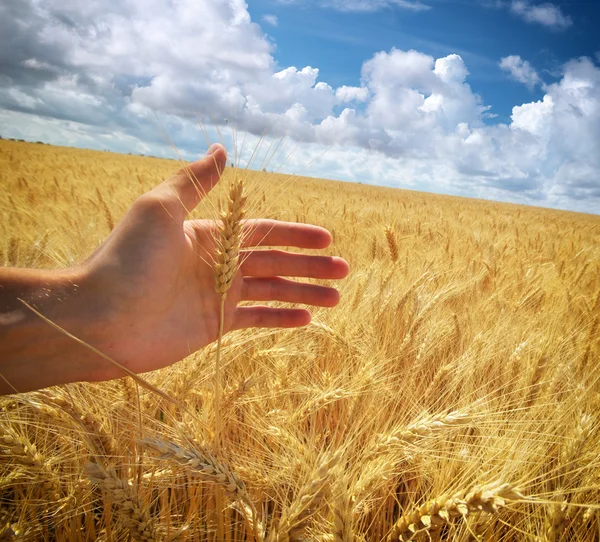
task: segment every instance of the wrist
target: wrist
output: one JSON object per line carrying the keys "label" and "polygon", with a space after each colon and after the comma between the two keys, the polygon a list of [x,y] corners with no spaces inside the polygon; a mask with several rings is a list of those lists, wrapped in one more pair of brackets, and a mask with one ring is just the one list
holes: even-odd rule
{"label": "wrist", "polygon": [[[0,372],[4,378],[0,382],[0,389],[5,393],[27,391],[60,383],[94,379],[94,354],[59,330],[49,324],[48,320],[82,340],[92,344],[98,340],[98,326],[94,324],[94,304],[89,293],[89,276],[84,266],[61,270],[0,269]],[[43,318],[30,309],[35,309]]]}

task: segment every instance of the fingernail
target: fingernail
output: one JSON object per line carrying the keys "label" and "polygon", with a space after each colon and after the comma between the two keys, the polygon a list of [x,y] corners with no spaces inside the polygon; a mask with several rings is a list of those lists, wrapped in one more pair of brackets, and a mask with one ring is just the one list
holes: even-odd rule
{"label": "fingernail", "polygon": [[206,154],[208,156],[209,156],[215,153],[217,150],[221,148],[221,145],[217,143],[215,143],[211,145]]}

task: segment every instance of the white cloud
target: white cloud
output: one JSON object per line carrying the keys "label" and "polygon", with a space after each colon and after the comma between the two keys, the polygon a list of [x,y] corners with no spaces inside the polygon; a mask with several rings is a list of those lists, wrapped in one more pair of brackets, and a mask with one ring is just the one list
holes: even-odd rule
{"label": "white cloud", "polygon": [[551,122],[554,106],[553,96],[546,94],[542,100],[518,106],[513,108],[512,121],[511,128],[524,130],[534,135],[540,140],[546,139],[551,133],[552,126]]}
{"label": "white cloud", "polygon": [[[600,69],[590,58],[568,62],[559,81],[545,87],[542,100],[514,106],[510,123],[485,124],[491,114],[481,97],[474,93],[468,82],[469,72],[461,56],[453,54],[437,59],[417,51],[380,51],[364,62],[359,86],[334,87],[320,80],[318,67],[278,67],[272,56],[272,47],[259,26],[252,22],[243,0],[149,0],[151,5],[115,4],[108,0],[82,4],[74,0],[25,1],[0,9],[6,21],[10,6],[29,10],[14,24],[0,37],[0,60],[12,68],[0,76],[0,122],[4,136],[158,154],[169,152],[162,139],[161,126],[186,156],[192,157],[204,141],[198,122],[222,124],[224,119],[258,136],[267,128],[274,135],[287,134],[301,143],[289,167],[295,167],[311,150],[318,155],[324,147],[334,146],[311,174],[337,178],[589,211],[600,209]],[[506,70],[526,84],[537,84],[534,69],[518,56],[502,60]]]}
{"label": "white cloud", "polygon": [[278,26],[278,19],[276,15],[271,14],[267,14],[262,17],[262,20],[266,23],[271,26],[276,27]]}
{"label": "white cloud", "polygon": [[340,86],[336,89],[335,96],[337,100],[341,103],[358,102],[364,102],[368,100],[369,96],[369,90],[365,87]]}
{"label": "white cloud", "polygon": [[242,86],[245,94],[247,104],[259,113],[280,114],[285,112],[296,103],[302,103],[306,111],[306,118],[312,122],[323,118],[332,111],[335,100],[335,92],[329,85],[323,82],[316,82],[319,74],[319,69],[308,66],[300,70],[294,67],[290,67],[256,81],[249,81]]}
{"label": "white cloud", "polygon": [[509,72],[514,79],[526,85],[531,89],[542,83],[540,78],[536,71],[527,60],[523,60],[519,55],[511,55],[501,59],[500,66],[503,70]]}
{"label": "white cloud", "polygon": [[540,24],[547,27],[558,30],[563,30],[571,26],[573,23],[570,17],[564,14],[559,6],[551,3],[533,4],[527,0],[513,0],[510,6],[511,11],[522,18],[527,22]]}
{"label": "white cloud", "polygon": [[330,7],[342,11],[369,12],[376,11],[387,8],[396,7],[412,11],[425,11],[431,9],[429,6],[418,1],[404,0],[326,0],[319,3],[326,7]]}
{"label": "white cloud", "polygon": [[422,11],[431,9],[431,6],[422,3],[418,1],[404,0],[390,0],[390,4],[406,9],[416,11]]}
{"label": "white cloud", "polygon": [[380,52],[364,64],[362,72],[364,82],[373,95],[367,106],[370,123],[379,127],[389,136],[392,130],[394,134],[392,145],[400,152],[399,145],[403,147],[418,145],[420,136],[429,137],[425,132],[451,130],[460,122],[469,122],[477,125],[481,123],[481,115],[485,110],[479,97],[471,92],[469,85],[465,81],[467,70],[460,56],[452,55],[436,60],[432,57],[416,51],[403,51],[392,49],[390,53]]}
{"label": "white cloud", "polygon": [[415,12],[424,11],[431,9],[429,5],[423,3],[418,0],[278,0],[279,3],[287,5],[294,4],[305,4],[309,3],[317,6],[317,7],[334,9],[339,11],[352,12],[374,12],[395,7],[406,10]]}

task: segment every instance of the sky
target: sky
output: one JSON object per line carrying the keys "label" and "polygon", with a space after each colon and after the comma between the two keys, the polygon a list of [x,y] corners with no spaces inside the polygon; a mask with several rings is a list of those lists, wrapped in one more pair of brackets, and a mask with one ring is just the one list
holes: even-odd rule
{"label": "sky", "polygon": [[2,0],[0,7],[0,135],[4,137],[98,149],[195,159],[220,132],[233,158],[233,133],[241,165],[262,136],[286,139],[282,172],[600,214],[600,37],[600,3],[595,0],[279,0],[85,0]]}

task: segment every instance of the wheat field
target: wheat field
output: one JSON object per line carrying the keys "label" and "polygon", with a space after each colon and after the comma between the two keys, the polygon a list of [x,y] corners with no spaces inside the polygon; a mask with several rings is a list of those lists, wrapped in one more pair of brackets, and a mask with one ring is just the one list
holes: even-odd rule
{"label": "wheat field", "polygon": [[[249,215],[312,223],[329,228],[335,240],[326,252],[347,258],[352,274],[338,285],[343,297],[336,309],[314,309],[312,324],[297,330],[245,330],[225,335],[222,346],[221,444],[217,455],[212,451],[214,406],[214,344],[170,368],[143,376],[175,401],[168,401],[126,379],[98,384],[73,384],[0,399],[0,540],[115,541],[384,541],[411,540],[592,541],[600,539],[600,219],[596,216],[313,179],[227,169],[225,177],[243,176],[250,200]],[[9,266],[50,268],[70,266],[98,247],[133,201],[179,167],[178,162],[0,140],[0,263]],[[216,189],[198,215],[223,206],[225,192]]]}

